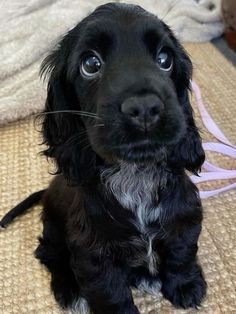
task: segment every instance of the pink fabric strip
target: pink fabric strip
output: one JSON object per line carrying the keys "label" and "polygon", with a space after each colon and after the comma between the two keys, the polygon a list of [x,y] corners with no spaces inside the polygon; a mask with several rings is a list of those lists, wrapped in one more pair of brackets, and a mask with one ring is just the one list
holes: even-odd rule
{"label": "pink fabric strip", "polygon": [[203,143],[203,148],[206,150],[221,153],[224,155],[226,155],[233,158],[236,158],[236,148],[231,147],[221,143],[207,142],[209,143]]}
{"label": "pink fabric strip", "polygon": [[232,170],[221,168],[212,164],[207,161],[205,161],[203,167],[205,170],[209,171],[218,172],[216,171],[221,172],[231,172]]}
{"label": "pink fabric strip", "polygon": [[204,199],[205,199],[212,196],[218,195],[220,193],[228,191],[232,189],[236,188],[236,183],[232,183],[234,184],[227,185],[221,188],[213,190],[207,191],[200,191],[199,193],[201,198]]}
{"label": "pink fabric strip", "polygon": [[192,92],[193,91],[194,92],[197,105],[202,119],[203,123],[209,132],[220,141],[230,146],[235,147],[234,145],[230,143],[230,142],[216,124],[207,111],[203,103],[200,90],[198,86],[195,81],[191,81]]}
{"label": "pink fabric strip", "polygon": [[195,183],[200,183],[208,181],[221,180],[232,179],[236,178],[236,170],[232,170],[231,172],[222,172],[224,171],[218,172],[202,172],[200,177],[196,177],[194,180]]}
{"label": "pink fabric strip", "polygon": [[[200,90],[197,84],[193,81],[191,82],[192,90],[195,94],[196,102],[197,106],[202,119],[203,123],[209,132],[217,139],[222,143],[217,143],[213,142],[203,143],[203,148],[208,151],[220,153],[233,158],[236,159],[236,148],[225,136],[213,120],[207,111],[203,103]],[[216,166],[212,164],[205,160],[203,167],[206,171],[206,172],[201,173],[200,177],[191,176],[192,181],[195,183],[199,183],[209,181],[217,180],[236,179],[236,169],[226,169]],[[230,190],[236,188],[236,181],[235,183],[226,185],[218,189],[206,191],[200,191],[200,198],[206,198],[216,195],[222,192]]]}

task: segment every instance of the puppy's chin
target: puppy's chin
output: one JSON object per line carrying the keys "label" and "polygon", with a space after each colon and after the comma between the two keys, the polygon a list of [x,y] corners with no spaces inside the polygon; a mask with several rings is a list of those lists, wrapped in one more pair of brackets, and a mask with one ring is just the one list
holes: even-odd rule
{"label": "puppy's chin", "polygon": [[144,150],[140,151],[135,150],[123,151],[118,155],[117,153],[117,156],[118,160],[122,160],[130,163],[134,163],[147,164],[155,162],[156,163],[163,163],[165,160],[165,156],[166,156],[164,148],[163,149],[152,151],[148,151]]}
{"label": "puppy's chin", "polygon": [[151,143],[148,141],[144,141],[140,143],[136,143],[124,144],[112,148],[112,155],[113,161],[119,161],[121,160],[132,163],[141,163],[143,164],[153,162],[157,163],[161,163],[165,161],[166,157],[166,148],[163,146],[157,144]]}
{"label": "puppy's chin", "polygon": [[137,163],[146,164],[152,162],[159,163],[163,163],[166,159],[166,153],[167,149],[165,146],[161,146],[156,144],[152,144],[143,142],[143,143],[136,144],[132,143],[128,144],[124,144],[110,148],[102,146],[97,146],[92,145],[94,150],[99,157],[108,163],[116,163],[121,161],[125,161],[131,163]]}

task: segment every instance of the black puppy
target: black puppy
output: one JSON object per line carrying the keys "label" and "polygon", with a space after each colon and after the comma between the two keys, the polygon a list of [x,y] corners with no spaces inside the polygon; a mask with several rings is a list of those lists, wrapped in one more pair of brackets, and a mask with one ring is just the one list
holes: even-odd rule
{"label": "black puppy", "polygon": [[52,277],[51,285],[56,299],[62,307],[80,313],[86,313],[89,306],[95,314],[124,314],[139,313],[133,301],[131,287],[154,293],[159,291],[176,306],[186,308],[199,306],[206,292],[206,284],[196,258],[198,238],[201,230],[202,208],[197,189],[185,172],[186,169],[196,174],[205,159],[199,134],[195,124],[188,96],[192,67],[189,57],[166,25],[156,17],[137,6],[111,3],[99,7],[66,35],[55,50],[45,60],[41,71],[50,73],[46,106],[43,124],[43,136],[48,148],[44,153],[55,160],[58,167],[58,175],[47,190],[39,192],[21,204],[2,220],[2,225],[8,223],[20,212],[42,198],[44,207],[42,219],[44,228],[35,256],[50,270]]}

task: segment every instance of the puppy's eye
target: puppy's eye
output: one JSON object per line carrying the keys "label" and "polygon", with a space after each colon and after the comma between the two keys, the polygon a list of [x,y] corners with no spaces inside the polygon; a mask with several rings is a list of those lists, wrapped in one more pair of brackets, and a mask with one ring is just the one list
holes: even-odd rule
{"label": "puppy's eye", "polygon": [[165,71],[167,72],[171,70],[173,66],[173,57],[171,51],[167,47],[163,47],[158,53],[157,58],[157,62],[161,70]]}
{"label": "puppy's eye", "polygon": [[91,78],[97,74],[101,69],[102,65],[101,59],[95,54],[89,54],[83,58],[81,63],[80,70],[82,75],[87,78]]}

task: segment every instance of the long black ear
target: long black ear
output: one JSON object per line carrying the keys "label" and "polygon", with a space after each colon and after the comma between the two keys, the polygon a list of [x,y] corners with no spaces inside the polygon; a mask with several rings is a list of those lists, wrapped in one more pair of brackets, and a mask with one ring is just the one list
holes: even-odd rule
{"label": "long black ear", "polygon": [[191,105],[189,101],[188,91],[186,88],[182,95],[180,100],[183,107],[186,119],[187,125],[187,130],[185,135],[175,147],[170,155],[170,162],[172,166],[178,169],[180,168],[184,168],[188,170],[197,175],[197,174],[201,169],[201,167],[204,162],[205,158],[205,154],[202,145],[202,140],[199,133],[198,129],[196,126],[193,115],[193,111]]}
{"label": "long black ear", "polygon": [[48,91],[43,121],[42,130],[44,141],[48,147],[44,152],[45,155],[55,160],[57,167],[57,173],[62,173],[70,183],[79,184],[86,182],[95,173],[96,154],[90,146],[84,124],[79,115],[65,112],[59,113],[57,111],[74,110],[80,110],[79,100],[75,92],[73,84],[67,78],[67,64],[69,55],[73,48],[73,41],[68,33],[60,43],[55,51],[46,58],[42,65],[41,72],[45,72],[49,73]]}
{"label": "long black ear", "polygon": [[173,74],[173,80],[175,84],[176,90],[178,96],[179,102],[183,109],[187,126],[187,131],[185,135],[179,143],[174,147],[172,152],[169,157],[169,162],[172,167],[177,169],[184,168],[190,171],[195,174],[200,171],[205,159],[205,154],[202,145],[202,140],[200,136],[199,131],[195,123],[193,112],[190,102],[189,97],[190,84],[192,75],[192,64],[190,59],[188,55],[184,49],[181,45],[176,39],[171,31],[167,28],[170,33],[170,35],[176,47],[175,52],[178,62],[176,62],[175,67]]}

